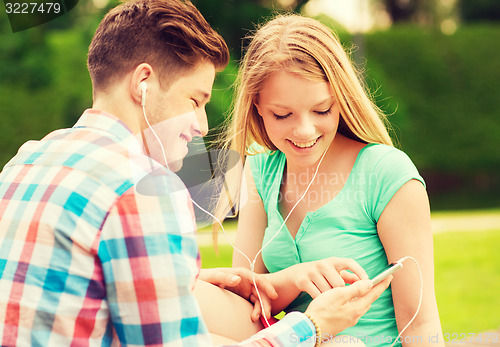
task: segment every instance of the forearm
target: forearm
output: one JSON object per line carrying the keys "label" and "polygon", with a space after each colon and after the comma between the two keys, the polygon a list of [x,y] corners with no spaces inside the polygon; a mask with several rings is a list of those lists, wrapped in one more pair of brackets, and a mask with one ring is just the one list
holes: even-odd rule
{"label": "forearm", "polygon": [[274,273],[265,274],[266,277],[273,286],[278,294],[278,298],[271,301],[272,307],[271,311],[273,315],[279,313],[289,305],[292,301],[296,299],[301,292],[294,284],[289,278],[287,273],[290,268]]}
{"label": "forearm", "polygon": [[413,322],[405,331],[402,335],[401,338],[402,345],[405,347],[418,346],[445,346],[442,332],[441,327],[439,322],[429,321],[423,322]]}

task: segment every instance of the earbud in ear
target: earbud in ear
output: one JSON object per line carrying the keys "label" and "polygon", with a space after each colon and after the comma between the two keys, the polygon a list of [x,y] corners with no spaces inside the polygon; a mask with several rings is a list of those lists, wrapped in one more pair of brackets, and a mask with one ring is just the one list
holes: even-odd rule
{"label": "earbud in ear", "polygon": [[143,81],[141,83],[140,81],[139,87],[141,90],[141,97],[142,95],[141,104],[143,106],[145,106],[146,102],[147,82]]}

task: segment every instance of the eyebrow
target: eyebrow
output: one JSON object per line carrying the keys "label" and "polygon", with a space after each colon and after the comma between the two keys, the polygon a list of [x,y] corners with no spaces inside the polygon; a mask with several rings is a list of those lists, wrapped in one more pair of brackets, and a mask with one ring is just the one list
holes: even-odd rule
{"label": "eyebrow", "polygon": [[[330,96],[312,106],[312,108],[323,105],[324,104],[328,101],[332,100],[335,98],[332,96]],[[280,104],[272,103],[269,105],[273,106],[277,106],[276,107],[288,109],[288,106],[287,106]]]}

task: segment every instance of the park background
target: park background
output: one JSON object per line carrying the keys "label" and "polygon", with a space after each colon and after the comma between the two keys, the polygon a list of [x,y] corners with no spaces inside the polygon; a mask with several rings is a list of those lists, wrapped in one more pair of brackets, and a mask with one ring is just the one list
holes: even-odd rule
{"label": "park background", "polygon": [[[334,28],[355,62],[378,106],[388,114],[393,130],[391,134],[397,146],[409,154],[426,181],[431,205],[434,229],[437,297],[444,332],[459,341],[466,334],[493,330],[497,332],[500,327],[500,151],[500,6],[500,0],[195,0],[194,2],[210,23],[228,42],[232,59],[226,70],[217,76],[211,101],[207,108],[210,127],[214,129],[207,138],[217,137],[217,127],[230,113],[232,90],[243,48],[247,42],[243,37],[275,12],[291,10],[313,17]],[[5,11],[0,10],[0,130],[0,168],[4,166],[25,141],[39,139],[52,130],[73,125],[84,109],[91,107],[91,85],[86,66],[86,53],[93,34],[104,13],[117,4],[116,0],[80,0],[73,10],[50,22],[33,28],[13,33]],[[203,267],[230,266],[231,248],[223,242],[217,256],[210,244],[201,242]],[[234,230],[234,223],[228,223],[228,230]]]}

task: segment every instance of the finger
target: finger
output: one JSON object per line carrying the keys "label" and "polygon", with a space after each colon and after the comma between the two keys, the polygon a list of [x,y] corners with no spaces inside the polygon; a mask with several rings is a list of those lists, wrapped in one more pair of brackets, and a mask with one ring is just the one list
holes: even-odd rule
{"label": "finger", "polygon": [[308,293],[313,299],[320,295],[321,293],[321,292],[312,281],[308,281],[302,285],[299,289]]}
{"label": "finger", "polygon": [[343,258],[340,262],[338,258],[333,258],[334,263],[334,267],[335,267],[337,271],[345,270],[349,270],[355,274],[361,279],[369,279],[369,277],[366,272],[355,260],[347,258]]}
{"label": "finger", "polygon": [[[315,272],[310,274],[310,281],[315,285],[318,290],[322,293],[328,290],[332,289],[332,286],[322,273]],[[330,277],[333,277],[335,275],[330,274]],[[338,276],[338,275],[334,270],[333,272]]]}
{"label": "finger", "polygon": [[218,283],[216,285],[220,287],[221,288],[230,288],[237,287],[241,282],[241,278],[238,276],[230,274],[225,274],[218,279]]}
{"label": "finger", "polygon": [[374,301],[378,299],[382,292],[387,289],[391,280],[392,280],[392,275],[382,281],[371,289],[368,293],[363,296],[359,297],[351,302],[356,306],[357,306],[360,317],[366,313],[370,309],[371,305]]}
{"label": "finger", "polygon": [[222,269],[204,269],[200,272],[199,279],[223,288],[227,286],[231,287],[236,286],[241,282],[241,277],[230,272],[226,272]]}
{"label": "finger", "polygon": [[265,300],[263,303],[264,309],[264,313],[265,317],[269,319],[271,316],[271,308],[272,306],[270,301],[269,300]]}
{"label": "finger", "polygon": [[393,278],[392,274],[385,279],[373,287],[369,294],[372,295],[373,295],[373,301],[375,301],[389,286]]}
{"label": "finger", "polygon": [[[364,295],[359,296],[358,299],[362,304],[369,305],[379,298],[382,293],[388,288],[392,279],[392,275],[391,275],[379,283],[375,286],[374,286]],[[360,281],[355,283],[351,286],[353,286],[357,283],[362,282]],[[367,281],[370,282],[371,284],[371,281]]]}
{"label": "finger", "polygon": [[278,298],[278,294],[273,285],[263,276],[261,276],[255,275],[255,281],[260,291],[261,290],[262,291],[272,299],[276,299]]}
{"label": "finger", "polygon": [[349,271],[343,270],[340,271],[340,276],[341,276],[345,283],[352,284],[355,282],[360,280],[360,278],[355,274]]}
{"label": "finger", "polygon": [[326,279],[329,283],[330,284],[330,288],[340,287],[344,287],[345,286],[345,282],[344,280],[337,271],[332,269],[332,270],[327,271],[325,274]]}
{"label": "finger", "polygon": [[252,293],[252,295],[251,293],[248,300],[253,303],[256,303],[254,302],[258,301],[258,299],[257,295]]}
{"label": "finger", "polygon": [[254,304],[254,306],[251,315],[251,319],[254,323],[255,322],[258,320],[259,320],[261,313],[261,309],[260,302],[257,300]]}
{"label": "finger", "polygon": [[[261,309],[261,313],[259,314],[262,314],[269,318],[270,316],[272,304],[271,303],[271,299],[264,293],[257,293],[257,292],[253,286],[252,292],[254,292],[250,295],[251,301],[251,302],[255,303],[262,302]],[[262,305],[264,308],[264,313],[262,313]]]}
{"label": "finger", "polygon": [[363,279],[363,280],[356,281],[356,282],[347,287],[345,287],[345,294],[348,301],[357,298],[365,297],[366,293],[367,295],[373,287],[371,282],[372,281]]}

